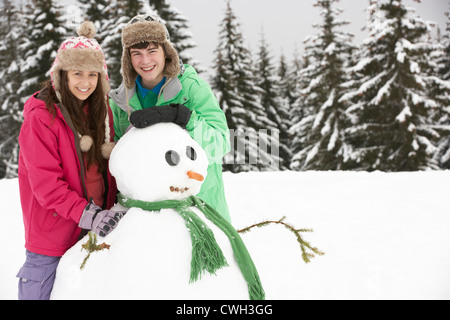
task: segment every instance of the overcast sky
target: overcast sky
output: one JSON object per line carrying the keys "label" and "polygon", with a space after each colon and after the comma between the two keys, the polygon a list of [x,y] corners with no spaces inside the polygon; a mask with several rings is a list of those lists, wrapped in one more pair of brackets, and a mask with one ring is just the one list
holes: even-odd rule
{"label": "overcast sky", "polygon": [[[312,6],[317,0],[232,0],[231,5],[237,18],[241,25],[241,31],[246,39],[247,44],[254,53],[258,49],[262,27],[273,57],[277,58],[282,50],[289,62],[296,46],[301,54],[303,48],[303,41],[308,35],[316,33],[311,24],[322,22],[318,8]],[[197,48],[191,51],[192,56],[201,61],[204,67],[211,67],[219,32],[219,25],[225,14],[226,0],[167,0],[189,19],[194,40],[197,44]],[[355,34],[355,44],[360,42],[366,37],[366,33],[360,30],[365,26],[366,20],[365,9],[370,1],[366,0],[340,0],[336,6],[345,10],[338,18],[351,22],[349,26],[343,29]],[[422,0],[420,4],[412,0],[402,0],[406,5],[414,7],[421,18],[427,21],[434,21],[438,23],[442,32],[445,32],[447,17],[443,14],[450,9],[450,0]]]}

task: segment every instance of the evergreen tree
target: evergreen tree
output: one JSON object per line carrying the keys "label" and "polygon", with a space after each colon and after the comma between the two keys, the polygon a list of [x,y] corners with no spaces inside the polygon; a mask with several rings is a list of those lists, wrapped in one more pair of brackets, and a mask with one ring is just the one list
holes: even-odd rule
{"label": "evergreen tree", "polygon": [[[450,22],[447,20],[446,33],[441,39],[444,49],[443,55],[438,58],[438,76],[449,83],[450,79]],[[449,128],[450,122],[450,90],[444,87],[444,90],[436,90],[436,96],[441,102],[441,108],[435,120],[439,128]],[[440,167],[444,169],[450,169],[450,130],[440,130],[441,138],[438,144],[438,149],[435,158]],[[448,10],[445,14],[449,20],[450,18],[450,13]]]}
{"label": "evergreen tree", "polygon": [[143,0],[109,0],[107,6],[103,9],[104,15],[108,19],[102,20],[104,24],[100,30],[98,37],[101,41],[100,45],[101,45],[106,58],[111,88],[116,88],[122,83],[121,68],[122,47],[121,32],[122,30],[131,19],[135,16],[142,13],[144,6]]}
{"label": "evergreen tree", "polygon": [[[9,178],[17,176],[18,153],[19,149],[18,140],[22,119],[21,115],[24,103],[32,94],[40,89],[41,83],[48,79],[50,67],[60,43],[67,33],[62,20],[62,8],[58,6],[51,0],[34,0],[22,7],[20,13],[16,11],[5,12],[6,24],[2,25],[7,35],[1,39],[6,48],[2,63],[5,68],[1,71],[3,97],[2,106],[2,115],[0,119],[0,130],[6,134],[0,137],[1,145],[1,160],[6,167],[5,177]],[[13,7],[5,1],[4,11]]]}
{"label": "evergreen tree", "polygon": [[[216,73],[212,85],[218,97],[220,106],[224,110],[231,133],[232,152],[225,157],[224,169],[236,172],[254,170],[263,170],[276,167],[279,163],[275,163],[278,155],[272,156],[277,150],[276,142],[271,136],[264,134],[264,130],[276,126],[273,122],[269,120],[260,100],[261,89],[255,84],[253,64],[249,50],[245,47],[239,23],[231,8],[230,2],[228,2],[225,16],[220,25],[219,43],[216,51],[215,67]],[[269,151],[263,146],[271,146]]]}
{"label": "evergreen tree", "polygon": [[296,137],[293,147],[294,154],[291,169],[302,170],[308,169],[319,170],[334,170],[342,168],[343,160],[347,147],[343,134],[347,121],[345,111],[346,106],[339,99],[345,92],[344,84],[346,80],[346,75],[344,71],[351,48],[351,36],[338,30],[342,26],[348,23],[335,19],[341,11],[331,7],[337,0],[317,0],[315,6],[320,7],[323,23],[314,27],[320,31],[316,36],[310,38],[305,49],[305,58],[310,65],[301,70],[300,75],[306,85],[301,91],[301,96],[299,97],[302,101],[297,103],[303,110],[296,109],[302,115],[294,114],[300,121],[293,126],[291,131]]}
{"label": "evergreen tree", "polygon": [[107,18],[105,15],[105,10],[110,2],[109,0],[78,0],[81,8],[85,14],[86,18],[94,23],[98,32],[102,32],[102,27],[104,22]]}
{"label": "evergreen tree", "polygon": [[96,33],[95,37],[97,41],[101,44],[104,40],[107,35],[105,31],[105,26],[109,25],[109,21],[111,20],[110,12],[108,12],[111,1],[109,0],[78,0],[78,1],[86,19],[94,23],[96,28]]}
{"label": "evergreen tree", "polygon": [[189,27],[189,22],[187,18],[174,7],[166,2],[166,0],[149,0],[150,7],[157,12],[158,16],[164,20],[170,35],[171,42],[178,53],[181,60],[185,63],[194,66],[198,72],[205,71],[199,65],[199,61],[192,57],[188,50],[197,47],[196,43],[192,39],[192,34],[188,31]]}
{"label": "evergreen tree", "polygon": [[0,21],[0,121],[0,179],[4,177],[11,178],[16,176],[17,164],[17,153],[18,149],[17,138],[17,133],[20,129],[21,121],[22,123],[20,97],[17,92],[21,82],[22,76],[19,69],[20,51],[19,44],[23,34],[24,26],[20,19],[21,12],[13,4],[10,0],[4,0],[1,10]]}
{"label": "evergreen tree", "polygon": [[278,107],[278,112],[280,119],[280,134],[279,139],[281,164],[280,168],[283,170],[289,169],[290,167],[292,157],[291,144],[292,138],[288,132],[292,125],[291,112],[292,106],[292,102],[295,101],[294,96],[295,87],[298,79],[292,77],[293,73],[289,68],[286,62],[283,52],[280,56],[277,79],[277,83],[276,87],[278,92],[276,103]]}
{"label": "evergreen tree", "polygon": [[60,44],[68,33],[64,26],[62,7],[56,4],[55,0],[31,0],[31,6],[26,7],[25,18],[27,25],[28,40],[22,45],[23,59],[21,63],[20,70],[25,79],[17,92],[22,96],[23,102],[32,94],[40,89],[41,83],[48,79],[50,68]]}
{"label": "evergreen tree", "polygon": [[287,132],[289,128],[289,107],[287,99],[281,99],[281,94],[282,86],[280,82],[280,77],[272,64],[272,57],[270,56],[269,47],[262,31],[260,45],[258,55],[258,60],[256,64],[257,70],[257,86],[262,89],[260,99],[261,103],[264,108],[268,118],[276,126],[267,128],[271,132],[275,132],[278,136],[278,152],[281,158],[276,160],[280,162],[280,168],[285,169],[289,168],[291,153],[288,145],[289,141],[287,136]]}
{"label": "evergreen tree", "polygon": [[295,124],[299,124],[302,120],[305,115],[305,110],[307,110],[307,107],[304,103],[303,99],[304,95],[301,92],[302,89],[307,87],[307,80],[303,77],[300,76],[301,70],[306,68],[310,64],[307,56],[300,57],[296,48],[294,54],[294,58],[292,64],[293,68],[292,72],[289,76],[296,85],[291,88],[290,106],[291,104],[290,114],[291,124],[290,129],[288,133],[291,140],[290,144],[291,156],[291,168],[293,167],[292,164],[293,155],[297,153],[303,149],[303,137],[296,135],[292,128]]}
{"label": "evergreen tree", "polygon": [[10,0],[2,0],[3,4],[0,10],[1,15],[0,16],[0,107],[0,115],[7,114],[9,113],[10,96],[17,88],[15,78],[11,78],[10,75],[14,74],[16,76],[21,74],[18,72],[19,50],[19,41],[22,27],[19,23],[19,12]]}
{"label": "evergreen tree", "polygon": [[[448,21],[447,20],[446,27],[446,33],[443,38],[442,41],[445,49],[445,54],[441,62],[440,68],[439,72],[443,80],[450,80],[450,22]],[[450,11],[445,12],[445,16],[446,15],[448,20],[450,20]],[[450,10],[450,3],[449,5],[449,10]]]}
{"label": "evergreen tree", "polygon": [[297,48],[296,47],[293,54],[293,58],[290,64],[286,61],[285,55],[283,53],[280,55],[280,59],[278,71],[278,75],[280,79],[280,84],[279,88],[280,92],[280,96],[284,99],[286,99],[290,110],[298,98],[299,90],[299,85],[301,80],[299,76],[300,71],[302,68],[302,63],[299,57]]}
{"label": "evergreen tree", "polygon": [[408,171],[418,170],[437,167],[432,159],[436,151],[435,142],[441,136],[432,124],[430,115],[442,105],[434,93],[447,89],[449,84],[435,76],[434,56],[440,47],[423,41],[428,32],[427,26],[420,18],[416,17],[414,9],[405,7],[400,0],[391,0],[379,6],[376,0],[371,0],[369,10],[373,11],[368,21],[369,37],[363,42],[360,61],[352,70],[357,74],[356,89],[348,93],[342,100],[351,100],[352,106],[346,111],[353,116],[353,126],[346,131],[347,137],[353,147],[348,153],[349,164],[353,162],[352,166],[363,170]]}

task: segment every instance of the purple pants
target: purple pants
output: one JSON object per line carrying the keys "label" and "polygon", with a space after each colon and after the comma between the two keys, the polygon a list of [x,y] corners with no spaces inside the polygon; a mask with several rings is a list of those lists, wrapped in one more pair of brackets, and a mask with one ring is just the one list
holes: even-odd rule
{"label": "purple pants", "polygon": [[48,300],[52,290],[58,264],[60,260],[60,257],[55,257],[42,255],[30,252],[31,251],[26,250],[26,261],[16,276],[19,278],[18,291],[18,296],[19,300]]}

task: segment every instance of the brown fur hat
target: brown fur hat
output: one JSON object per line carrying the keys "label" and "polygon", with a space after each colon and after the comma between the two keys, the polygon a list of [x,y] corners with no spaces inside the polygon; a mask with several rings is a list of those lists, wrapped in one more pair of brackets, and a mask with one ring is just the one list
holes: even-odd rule
{"label": "brown fur hat", "polygon": [[144,42],[156,42],[163,46],[166,57],[165,66],[163,73],[167,78],[175,78],[180,72],[180,63],[178,55],[176,51],[170,42],[170,36],[165,26],[157,17],[149,15],[137,15],[129,21],[127,25],[122,31],[122,43],[123,47],[122,58],[122,74],[126,88],[132,88],[137,77],[137,74],[132,65],[129,50],[130,47],[136,44]]}
{"label": "brown fur hat", "polygon": [[89,21],[85,21],[80,26],[77,33],[78,33],[79,37],[73,37],[68,39],[62,43],[59,49],[55,60],[50,71],[53,85],[59,100],[60,98],[60,70],[70,71],[71,70],[86,70],[99,72],[103,91],[106,95],[110,90],[109,80],[107,72],[107,66],[103,52],[97,41],[93,38],[96,32],[96,29],[93,23]]}

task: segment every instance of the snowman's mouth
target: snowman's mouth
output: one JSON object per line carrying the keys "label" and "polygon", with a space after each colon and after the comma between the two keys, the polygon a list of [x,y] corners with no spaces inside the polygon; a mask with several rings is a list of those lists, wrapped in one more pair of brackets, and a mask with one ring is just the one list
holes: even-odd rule
{"label": "snowman's mouth", "polygon": [[170,191],[173,192],[177,192],[184,193],[184,192],[189,190],[189,188],[188,187],[182,188],[170,186]]}

